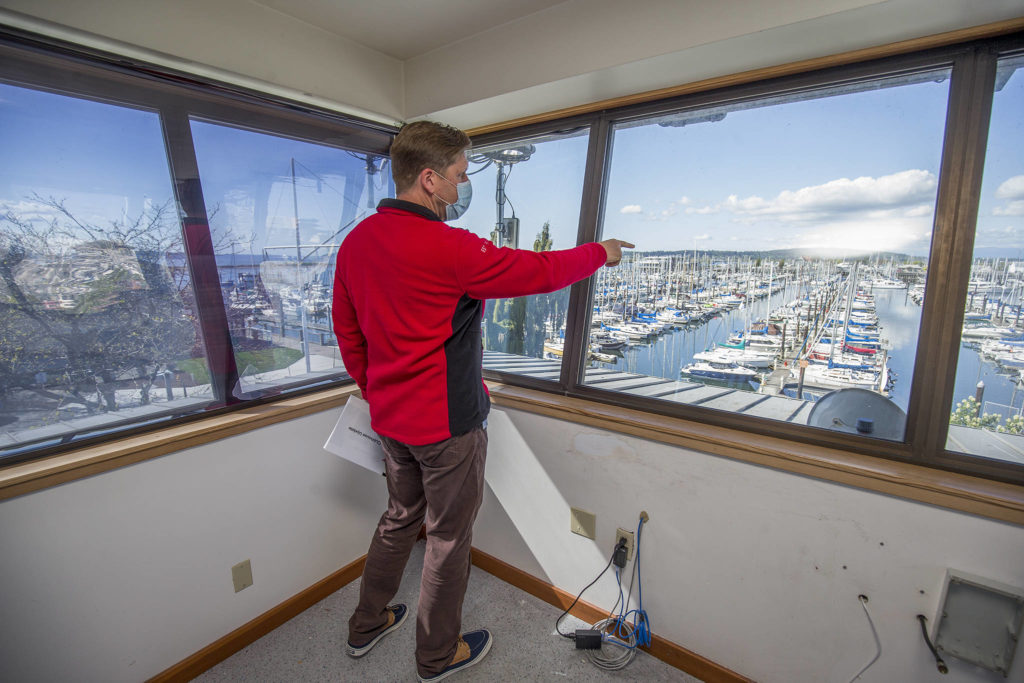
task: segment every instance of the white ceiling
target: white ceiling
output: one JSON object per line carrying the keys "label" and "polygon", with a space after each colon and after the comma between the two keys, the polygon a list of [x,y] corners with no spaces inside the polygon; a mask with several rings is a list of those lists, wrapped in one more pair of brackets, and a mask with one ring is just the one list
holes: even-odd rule
{"label": "white ceiling", "polygon": [[0,0],[1,24],[284,98],[391,124],[429,116],[465,129],[688,83],[1022,17],[1024,0],[577,0],[174,0]]}
{"label": "white ceiling", "polygon": [[269,8],[400,60],[412,58],[478,33],[559,4],[566,0],[251,0],[256,4]]}

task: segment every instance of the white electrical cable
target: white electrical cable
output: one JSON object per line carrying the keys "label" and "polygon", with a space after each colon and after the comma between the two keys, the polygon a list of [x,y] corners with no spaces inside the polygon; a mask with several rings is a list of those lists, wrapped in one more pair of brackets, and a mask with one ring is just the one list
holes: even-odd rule
{"label": "white electrical cable", "polygon": [[876,652],[874,656],[856,675],[851,678],[849,683],[853,683],[869,668],[880,658],[882,648],[880,640],[872,619],[867,607],[868,597],[862,594],[858,596],[863,608],[869,624],[876,646]]}
{"label": "white electrical cable", "polygon": [[[628,637],[624,640],[615,635],[607,635],[602,641],[601,649],[587,651],[591,662],[601,669],[608,670],[619,670],[627,666],[633,659],[636,649],[636,640],[634,627],[623,620],[621,627],[627,631]],[[618,620],[613,618],[607,618],[592,625],[592,628],[604,633],[606,628],[612,628],[618,632],[617,624]],[[606,653],[606,646],[611,650],[610,654]]]}

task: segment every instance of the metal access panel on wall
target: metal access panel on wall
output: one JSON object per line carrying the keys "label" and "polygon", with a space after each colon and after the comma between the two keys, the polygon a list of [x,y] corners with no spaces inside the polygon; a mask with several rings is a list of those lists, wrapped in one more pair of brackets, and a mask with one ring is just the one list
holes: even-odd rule
{"label": "metal access panel on wall", "polygon": [[963,660],[1008,676],[1024,619],[1024,590],[965,573],[948,570],[935,639],[936,649]]}

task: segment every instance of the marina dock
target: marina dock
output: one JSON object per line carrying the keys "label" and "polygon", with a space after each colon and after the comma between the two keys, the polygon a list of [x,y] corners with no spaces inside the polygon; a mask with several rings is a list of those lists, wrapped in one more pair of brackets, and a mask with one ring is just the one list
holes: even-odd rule
{"label": "marina dock", "polygon": [[[755,417],[806,425],[813,402],[788,397],[713,386],[684,380],[676,381],[601,368],[588,368],[583,383],[592,388],[618,391],[626,394],[727,411]],[[951,443],[971,453],[1012,462],[1024,463],[1024,436],[1000,433],[950,424],[949,435]],[[498,352],[484,350],[483,355],[483,369],[512,373],[532,378],[557,381],[561,371],[561,363],[554,360],[529,358]]]}
{"label": "marina dock", "polygon": [[[683,380],[671,380],[602,368],[587,368],[584,382],[592,388],[616,391],[628,394],[746,414],[776,420],[804,424],[814,403],[789,398]],[[485,350],[483,354],[484,369],[513,373],[529,377],[555,381],[559,378],[561,365],[559,361],[529,358]]]}

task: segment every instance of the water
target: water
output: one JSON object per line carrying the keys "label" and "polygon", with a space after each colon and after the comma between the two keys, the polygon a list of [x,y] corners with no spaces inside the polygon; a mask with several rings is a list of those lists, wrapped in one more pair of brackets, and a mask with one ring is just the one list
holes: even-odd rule
{"label": "water", "polygon": [[1005,418],[1012,414],[1019,414],[1024,400],[1024,391],[1014,380],[1015,376],[1010,376],[993,361],[982,359],[979,352],[965,346],[961,346],[954,388],[953,407],[963,399],[974,396],[979,382],[984,382],[983,407],[982,412],[998,414]]}
{"label": "water", "polygon": [[[675,330],[659,337],[651,344],[630,346],[615,364],[594,364],[603,367],[674,380],[680,378],[680,369],[693,361],[693,356],[716,343],[725,342],[729,335],[745,328],[748,320],[754,321],[766,317],[768,310],[768,298],[753,302],[748,308],[732,310],[700,327]],[[878,289],[873,292],[883,340],[888,340],[890,370],[896,377],[891,399],[906,412],[908,406],[920,327],[921,307],[914,303],[903,289]],[[1024,401],[1024,391],[992,361],[983,360],[976,350],[962,346],[957,369],[953,405],[969,396],[974,396],[977,382],[985,382],[985,412],[1008,412],[1001,405],[1013,405],[1018,411]],[[783,292],[772,295],[771,308],[776,308],[805,294],[806,290],[790,283]],[[756,390],[757,383],[729,383],[729,387]]]}
{"label": "water", "polygon": [[[603,367],[674,380],[680,378],[680,371],[682,367],[692,362],[695,354],[710,348],[712,344],[725,342],[731,334],[745,330],[749,322],[767,317],[770,300],[766,297],[741,308],[731,310],[699,327],[681,329],[668,332],[658,337],[650,344],[633,344],[624,351],[624,357],[613,364],[594,364]],[[783,290],[772,295],[770,305],[774,309],[784,305],[803,295],[807,289],[789,283]],[[732,388],[755,390],[758,383],[727,383]],[[722,385],[726,384],[709,380],[709,384]]]}

